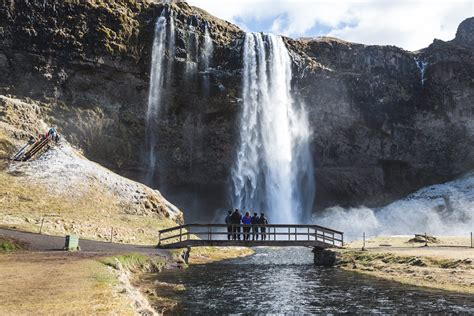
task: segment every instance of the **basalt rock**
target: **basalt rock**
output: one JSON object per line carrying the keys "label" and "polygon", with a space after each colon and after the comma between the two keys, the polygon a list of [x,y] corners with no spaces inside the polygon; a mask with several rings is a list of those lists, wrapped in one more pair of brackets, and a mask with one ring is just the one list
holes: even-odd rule
{"label": "basalt rock", "polygon": [[[241,95],[243,30],[184,3],[163,4],[136,0],[105,3],[101,1],[10,1],[0,3],[0,73],[0,92],[22,98],[32,98],[51,105],[46,111],[71,142],[82,148],[87,156],[124,175],[141,181],[145,172],[141,154],[145,139],[145,124],[154,23],[166,5],[176,13],[176,55],[170,60],[173,70],[170,88],[164,93],[165,101],[160,117],[158,143],[159,176],[154,184],[192,219],[192,210],[213,210],[219,207],[227,207],[230,171],[236,154]],[[449,42],[436,40],[429,47],[413,53],[393,46],[374,46],[351,43],[332,38],[285,40],[293,61],[293,90],[298,101],[305,104],[313,130],[312,144],[317,192],[315,210],[334,204],[377,206],[426,185],[450,180],[474,168],[474,107],[474,64],[473,37],[474,18],[461,22],[455,39]],[[197,70],[190,76],[186,71],[186,51],[192,23],[198,42],[203,43],[203,27],[207,24],[214,43],[214,53],[210,69],[202,70],[196,56]],[[209,88],[203,89],[203,77],[209,78]]]}

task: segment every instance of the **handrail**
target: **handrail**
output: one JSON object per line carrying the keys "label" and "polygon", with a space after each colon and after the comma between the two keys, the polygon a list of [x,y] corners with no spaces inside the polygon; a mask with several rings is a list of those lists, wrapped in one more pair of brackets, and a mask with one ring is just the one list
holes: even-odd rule
{"label": "handrail", "polygon": [[37,140],[32,146],[32,147],[25,152],[23,156],[24,156],[23,161],[29,160],[31,158],[39,152],[44,146],[48,144],[51,140],[50,136],[47,136],[47,137]]}
{"label": "handrail", "polygon": [[[289,227],[294,228],[315,228],[326,231],[341,234],[344,232],[339,231],[329,228],[317,225],[303,224],[270,224],[264,225],[258,224],[248,225],[240,224],[241,228],[242,227],[254,226],[257,227],[268,227],[285,228]],[[161,234],[170,231],[177,230],[181,228],[194,227],[227,227],[232,225],[234,226],[238,226],[239,224],[231,224],[231,225],[227,224],[186,224],[166,229],[160,230]]]}
{"label": "handrail", "polygon": [[[266,235],[267,239],[253,241],[261,244],[267,242],[295,242],[295,245],[303,243],[322,243],[329,246],[333,246],[344,245],[343,232],[317,225],[299,224],[257,224],[253,225],[239,224],[186,224],[164,229],[159,231],[159,239],[158,246],[162,245],[166,246],[188,242],[209,242],[209,243],[226,241],[222,237],[231,235],[240,237],[257,235],[258,236]],[[245,232],[240,228],[266,228],[265,233],[259,229],[255,232],[250,229]],[[211,228],[231,228],[231,231],[225,230],[214,230]],[[288,238],[278,238],[276,237],[287,236]],[[198,239],[191,239],[193,235]],[[307,238],[299,238],[302,236],[307,236]],[[249,239],[242,241],[247,243]],[[289,229],[283,232],[282,229]],[[307,229],[307,231],[302,231],[302,229]],[[205,231],[201,228],[207,228]],[[234,228],[238,228],[237,232]],[[162,244],[165,241],[169,242]]]}

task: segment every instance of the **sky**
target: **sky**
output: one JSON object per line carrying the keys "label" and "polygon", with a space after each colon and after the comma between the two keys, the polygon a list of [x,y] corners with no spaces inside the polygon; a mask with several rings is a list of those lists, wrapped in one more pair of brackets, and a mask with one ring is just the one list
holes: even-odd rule
{"label": "sky", "polygon": [[204,0],[187,0],[189,4],[199,7],[220,18],[236,24],[246,31],[257,32],[267,32],[294,38],[303,37],[331,36],[357,43],[385,45],[395,45],[412,51],[426,47],[433,42],[433,39],[450,40],[454,38],[457,27],[464,19],[474,16],[474,0],[363,0],[356,1],[352,0]]}

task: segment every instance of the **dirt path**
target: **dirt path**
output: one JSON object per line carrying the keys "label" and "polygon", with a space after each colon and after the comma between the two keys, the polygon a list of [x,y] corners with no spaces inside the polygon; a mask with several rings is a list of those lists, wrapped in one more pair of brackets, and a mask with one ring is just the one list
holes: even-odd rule
{"label": "dirt path", "polygon": [[[35,233],[32,233],[0,228],[0,237],[5,237],[13,239],[27,245],[28,250],[33,251],[58,251],[63,249],[65,242],[65,237],[53,236]],[[162,255],[164,256],[169,255],[169,251],[159,249],[154,246],[149,246],[125,244],[121,244],[88,240],[80,239],[81,252],[93,252],[107,254],[132,253],[141,253],[153,255]]]}

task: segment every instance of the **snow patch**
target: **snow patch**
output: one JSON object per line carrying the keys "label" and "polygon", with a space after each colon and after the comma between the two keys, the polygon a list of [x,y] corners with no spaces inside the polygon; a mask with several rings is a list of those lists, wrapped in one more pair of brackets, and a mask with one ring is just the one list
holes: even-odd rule
{"label": "snow patch", "polygon": [[361,237],[364,231],[368,236],[383,235],[411,235],[425,232],[436,235],[465,235],[474,230],[474,173],[457,180],[424,188],[404,198],[379,209],[373,209],[365,207],[355,208],[343,208],[338,206],[327,209],[321,214],[313,217],[315,223],[343,231],[349,239],[356,239]]}

